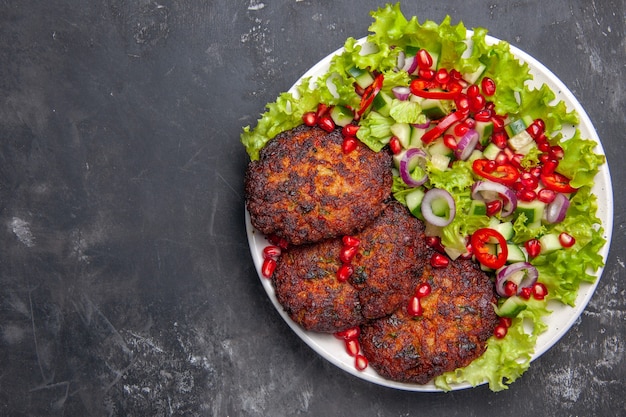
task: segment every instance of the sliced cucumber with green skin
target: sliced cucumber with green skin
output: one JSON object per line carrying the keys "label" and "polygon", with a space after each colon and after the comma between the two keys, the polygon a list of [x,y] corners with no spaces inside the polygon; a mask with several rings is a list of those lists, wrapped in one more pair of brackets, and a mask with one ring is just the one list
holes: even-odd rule
{"label": "sliced cucumber with green skin", "polygon": [[470,207],[469,214],[475,216],[485,216],[486,214],[486,204],[484,201],[478,200],[472,200]]}
{"label": "sliced cucumber with green skin", "polygon": [[526,217],[525,225],[531,228],[537,227],[541,226],[541,221],[545,210],[546,204],[538,200],[530,202],[518,201],[517,207],[515,211],[516,217],[523,213]]}
{"label": "sliced cucumber with green skin", "polygon": [[374,82],[374,77],[366,70],[353,66],[346,71],[353,77],[354,77],[357,84],[360,87],[364,89],[366,88]]}
{"label": "sliced cucumber with green skin", "polygon": [[447,157],[452,157],[454,151],[447,146],[446,145],[442,137],[440,137],[427,146],[427,150],[431,156],[436,155],[443,155]]}
{"label": "sliced cucumber with green skin", "polygon": [[562,244],[560,243],[559,234],[555,233],[549,233],[540,237],[539,239],[541,246],[541,254],[547,254],[563,248]]}
{"label": "sliced cucumber with green skin", "polygon": [[490,121],[486,122],[482,121],[476,121],[476,125],[474,129],[479,135],[479,140],[480,144],[484,146],[490,144],[490,138],[493,132],[494,124]]}
{"label": "sliced cucumber with green skin", "polygon": [[421,206],[423,198],[424,198],[425,192],[423,188],[417,188],[410,192],[405,196],[405,200],[408,208],[411,213],[416,217],[422,219],[423,217],[421,213]]}
{"label": "sliced cucumber with green skin", "polygon": [[509,241],[513,238],[514,234],[513,222],[500,222],[495,225],[492,228],[500,233],[505,239],[505,240]]}
{"label": "sliced cucumber with green skin", "polygon": [[527,258],[526,254],[520,246],[513,243],[507,243],[507,249],[508,253],[506,263],[510,264],[518,262],[526,262]]}
{"label": "sliced cucumber with green skin", "polygon": [[432,120],[440,119],[450,113],[451,106],[449,102],[443,100],[429,99],[424,99],[419,102],[422,109],[422,113],[427,117]]}
{"label": "sliced cucumber with green skin", "polygon": [[515,135],[508,140],[509,147],[518,153],[524,154],[524,155],[528,153],[532,147],[536,146],[534,140],[530,134],[525,130]]}
{"label": "sliced cucumber with green skin", "polygon": [[333,106],[330,112],[330,115],[336,125],[343,127],[351,123],[354,119],[354,113],[349,109],[343,106],[337,105]]}
{"label": "sliced cucumber with green skin", "polygon": [[451,158],[448,156],[439,154],[435,154],[431,156],[431,165],[436,169],[441,170],[439,171],[444,171],[448,170],[449,162],[450,164]]}
{"label": "sliced cucumber with green skin", "polygon": [[496,313],[498,316],[505,317],[513,318],[517,316],[521,311],[525,310],[528,306],[524,299],[517,295],[513,295],[505,300],[500,306],[496,308]]}
{"label": "sliced cucumber with green skin", "polygon": [[410,147],[419,148],[423,148],[423,143],[421,139],[424,134],[426,131],[426,129],[412,126],[411,131]]}
{"label": "sliced cucumber with green skin", "polygon": [[478,68],[473,72],[471,73],[467,73],[463,75],[463,79],[469,83],[472,84],[476,83],[484,72],[486,68],[485,64],[480,64]]}
{"label": "sliced cucumber with green skin", "polygon": [[403,148],[407,149],[410,145],[411,139],[411,126],[407,123],[396,123],[390,127],[392,134],[398,138]]}
{"label": "sliced cucumber with green skin", "polygon": [[497,156],[500,152],[501,150],[497,145],[492,142],[487,145],[483,151],[483,154],[484,158],[491,160],[495,160]]}
{"label": "sliced cucumber with green skin", "polygon": [[510,122],[505,125],[505,130],[510,139],[516,135],[526,130],[527,127],[531,125],[533,121],[532,117],[526,115],[518,119],[511,120]]}
{"label": "sliced cucumber with green skin", "polygon": [[381,91],[375,97],[372,103],[372,108],[385,117],[389,116],[390,109],[393,98],[389,95]]}

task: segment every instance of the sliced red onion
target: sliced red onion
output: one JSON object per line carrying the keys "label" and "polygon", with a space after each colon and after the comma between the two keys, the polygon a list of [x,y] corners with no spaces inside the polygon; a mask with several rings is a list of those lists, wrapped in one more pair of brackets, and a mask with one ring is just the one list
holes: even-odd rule
{"label": "sliced red onion", "polygon": [[404,51],[400,51],[398,54],[397,61],[397,68],[398,70],[402,70],[404,69],[405,61],[405,55]]}
{"label": "sliced red onion", "polygon": [[568,209],[570,205],[569,199],[562,193],[557,193],[555,199],[550,203],[548,205],[546,209],[546,219],[550,224],[559,223],[565,218]]}
{"label": "sliced red onion", "polygon": [[406,184],[412,187],[416,187],[420,186],[424,184],[428,178],[426,174],[419,180],[414,179],[411,175],[411,171],[419,161],[421,157],[421,159],[426,159],[426,154],[424,150],[417,148],[409,148],[402,157],[400,161],[399,171],[402,179]]}
{"label": "sliced red onion", "polygon": [[479,134],[473,129],[468,129],[468,130],[459,141],[455,150],[455,155],[458,159],[463,160],[467,160],[475,148],[479,140]]}
{"label": "sliced red onion", "polygon": [[476,200],[491,201],[500,197],[503,201],[503,206],[501,214],[502,217],[506,217],[512,214],[517,207],[517,197],[514,191],[503,184],[490,181],[477,181],[472,187],[472,198]]}
{"label": "sliced red onion", "polygon": [[409,87],[403,86],[397,86],[392,88],[392,91],[395,97],[399,100],[404,101],[408,99],[411,92],[410,91]]}
{"label": "sliced red onion", "polygon": [[418,65],[418,61],[415,56],[406,56],[404,65],[402,69],[406,71],[407,73],[411,74],[417,69]]}
{"label": "sliced red onion", "polygon": [[536,283],[538,276],[538,270],[531,264],[527,262],[516,262],[505,267],[498,271],[496,278],[496,291],[501,296],[507,296],[504,289],[506,282],[514,278],[517,285],[517,294],[520,294],[523,288],[531,287]]}
{"label": "sliced red onion", "polygon": [[[421,212],[425,220],[429,223],[435,226],[442,227],[449,225],[454,219],[456,212],[456,207],[455,202],[451,194],[447,191],[443,189],[433,188],[426,192],[423,198],[421,208]],[[449,209],[449,213],[447,217],[440,217],[434,214],[432,206],[434,200],[444,199]]]}
{"label": "sliced red onion", "polygon": [[428,119],[425,119],[427,120],[423,123],[417,124],[412,124],[413,127],[421,129],[426,129],[430,126],[430,122],[432,122]]}

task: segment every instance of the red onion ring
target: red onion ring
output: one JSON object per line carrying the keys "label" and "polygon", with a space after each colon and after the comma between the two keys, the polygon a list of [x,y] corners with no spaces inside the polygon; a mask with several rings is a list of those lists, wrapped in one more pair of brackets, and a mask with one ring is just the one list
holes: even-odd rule
{"label": "red onion ring", "polygon": [[531,264],[527,262],[516,262],[505,267],[498,271],[496,278],[496,291],[501,296],[507,296],[504,288],[505,284],[513,274],[523,271],[526,273],[523,278],[517,285],[517,294],[520,294],[523,288],[531,287],[536,283],[538,276],[538,270]]}
{"label": "red onion ring", "polygon": [[546,219],[550,224],[559,223],[564,220],[568,209],[570,205],[569,199],[562,193],[557,193],[555,199],[550,203],[548,205],[546,209]]}
{"label": "red onion ring", "polygon": [[[456,207],[454,199],[447,190],[434,188],[426,192],[423,198],[421,208],[421,213],[426,221],[434,226],[441,227],[449,225],[454,219],[456,212]],[[449,212],[447,218],[435,215],[432,208],[432,203],[438,199],[444,199],[448,206]]]}
{"label": "red onion ring", "polygon": [[392,88],[392,91],[395,97],[399,100],[404,101],[408,99],[410,94],[410,90],[409,87],[403,86],[397,86]]}
{"label": "red onion ring", "polygon": [[428,178],[426,173],[421,179],[417,180],[412,177],[410,173],[412,168],[414,167],[414,164],[418,162],[420,158],[425,159],[427,155],[424,150],[417,148],[409,148],[404,154],[401,159],[399,169],[400,175],[403,181],[409,186],[413,187],[417,187],[422,185],[426,182]]}
{"label": "red onion ring", "polygon": [[413,127],[422,129],[426,129],[430,126],[430,122],[432,122],[428,119],[425,119],[427,120],[423,123],[417,124],[412,124]]}
{"label": "red onion ring", "polygon": [[501,214],[502,217],[506,217],[512,214],[517,207],[517,197],[514,191],[503,184],[490,181],[477,181],[472,187],[472,198],[476,200],[487,201],[493,201],[494,198],[486,198],[485,193],[496,193],[503,199],[503,206]]}
{"label": "red onion ring", "polygon": [[406,56],[404,65],[402,69],[406,71],[407,73],[411,74],[417,69],[418,65],[418,61],[415,56]]}
{"label": "red onion ring", "polygon": [[479,134],[473,129],[468,129],[468,130],[459,141],[455,150],[455,155],[458,159],[463,160],[467,160],[475,148],[479,140]]}

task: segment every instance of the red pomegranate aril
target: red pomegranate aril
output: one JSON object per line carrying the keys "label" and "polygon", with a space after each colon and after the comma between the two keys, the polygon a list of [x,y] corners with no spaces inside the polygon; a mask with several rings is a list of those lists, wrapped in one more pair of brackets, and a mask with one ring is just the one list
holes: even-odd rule
{"label": "red pomegranate aril", "polygon": [[535,119],[533,123],[537,124],[539,128],[540,128],[542,132],[545,132],[545,127],[546,129],[545,122],[544,123],[543,119],[537,118],[539,119]]}
{"label": "red pomegranate aril", "polygon": [[474,113],[479,111],[483,109],[486,103],[486,99],[480,94],[475,97],[470,97],[469,99],[470,107],[470,111],[474,112]]}
{"label": "red pomegranate aril", "polygon": [[357,339],[349,339],[344,341],[346,351],[350,356],[355,357],[359,354],[360,349],[360,345]]}
{"label": "red pomegranate aril", "polygon": [[443,143],[444,141],[445,146],[452,150],[456,149],[458,145],[455,136],[451,134],[445,134],[443,138]]}
{"label": "red pomegranate aril", "polygon": [[493,216],[500,212],[502,209],[503,205],[501,200],[493,200],[486,203],[486,212],[487,216]]}
{"label": "red pomegranate aril", "polygon": [[504,286],[504,292],[507,297],[508,297],[512,296],[516,294],[518,289],[518,285],[514,282],[510,281],[507,281]]}
{"label": "red pomegranate aril", "polygon": [[398,155],[402,150],[402,145],[398,137],[394,136],[392,136],[389,142],[390,149],[391,151],[394,155]]}
{"label": "red pomegranate aril", "polygon": [[532,296],[532,288],[530,287],[525,287],[520,290],[520,297],[527,300]]}
{"label": "red pomegranate aril", "polygon": [[499,320],[499,325],[503,326],[507,328],[511,327],[512,323],[512,318],[508,317],[500,317]]}
{"label": "red pomegranate aril", "polygon": [[440,84],[447,84],[450,80],[451,78],[449,72],[444,68],[440,68],[435,74],[435,80]]}
{"label": "red pomegranate aril", "polygon": [[325,115],[318,119],[318,124],[321,128],[327,132],[332,132],[335,128],[335,124],[333,120],[330,116],[326,115]]}
{"label": "red pomegranate aril", "polygon": [[462,75],[459,71],[455,69],[451,69],[449,72],[451,78],[458,81],[462,79]]}
{"label": "red pomegranate aril", "polygon": [[359,326],[355,326],[335,333],[334,334],[335,337],[342,340],[347,340],[358,339],[361,330]]}
{"label": "red pomegranate aril", "polygon": [[492,121],[494,125],[493,130],[494,128],[494,132],[502,132],[504,129],[505,124],[505,120],[502,116],[498,115],[494,115],[492,118]]}
{"label": "red pomegranate aril", "polygon": [[564,151],[562,147],[558,145],[555,145],[550,147],[549,152],[548,151],[549,155],[552,159],[558,160],[562,159],[564,155]]}
{"label": "red pomegranate aril", "polygon": [[466,125],[462,123],[458,123],[454,128],[454,133],[457,137],[461,137],[465,135],[469,129]]}
{"label": "red pomegranate aril", "polygon": [[476,126],[476,120],[473,118],[469,117],[462,122],[468,129],[474,129]]}
{"label": "red pomegranate aril", "polygon": [[505,151],[500,151],[496,156],[495,160],[493,161],[495,162],[497,166],[506,165],[510,164],[509,163],[509,158]]}
{"label": "red pomegranate aril", "polygon": [[265,258],[263,262],[261,270],[262,274],[265,278],[271,278],[273,274],[277,264],[276,260],[272,258]]}
{"label": "red pomegranate aril", "polygon": [[431,266],[435,268],[444,268],[448,266],[450,261],[448,257],[440,253],[434,253],[431,255],[430,262]]}
{"label": "red pomegranate aril", "polygon": [[360,241],[361,240],[356,237],[348,235],[344,235],[342,238],[342,243],[346,246],[352,247],[356,247],[360,245]]}
{"label": "red pomegranate aril", "polygon": [[492,116],[491,111],[487,109],[483,109],[478,112],[474,115],[475,120],[481,122],[488,122],[490,121]]}
{"label": "red pomegranate aril", "polygon": [[484,77],[481,81],[481,88],[484,95],[488,96],[492,96],[495,94],[496,90],[496,85],[493,79],[492,79],[488,77]]}
{"label": "red pomegranate aril", "polygon": [[342,128],[342,133],[344,137],[355,136],[356,136],[357,133],[359,129],[359,125],[350,124],[348,124]]}
{"label": "red pomegranate aril", "polygon": [[[535,200],[537,196],[537,193],[532,189],[524,188],[516,193],[517,197],[521,200],[525,202],[531,202]],[[523,183],[522,186],[524,186]]]}
{"label": "red pomegranate aril", "polygon": [[275,258],[280,256],[282,251],[280,247],[276,245],[267,245],[263,250],[263,257],[266,258]]}
{"label": "red pomegranate aril", "polygon": [[470,98],[477,97],[480,93],[480,88],[475,84],[471,84],[467,89],[467,94]]}
{"label": "red pomegranate aril", "polygon": [[432,67],[433,63],[433,59],[429,52],[424,49],[421,49],[417,52],[416,57],[418,65],[418,68],[423,69],[429,69]]}
{"label": "red pomegranate aril", "polygon": [[355,368],[360,371],[361,371],[365,370],[368,366],[368,361],[366,357],[360,354],[358,354],[355,358]]}
{"label": "red pomegranate aril", "polygon": [[550,144],[546,141],[548,140],[537,140],[537,147],[539,151],[543,152],[548,153],[550,149]]}
{"label": "red pomegranate aril", "polygon": [[428,236],[424,239],[426,239],[426,245],[430,247],[441,253],[445,253],[445,249],[443,246],[441,242],[441,238],[438,236]]}
{"label": "red pomegranate aril", "polygon": [[432,289],[429,283],[421,283],[417,288],[415,294],[418,298],[422,298],[427,296],[431,293]]}
{"label": "red pomegranate aril", "polygon": [[358,144],[357,140],[355,137],[351,136],[346,136],[348,137],[345,137],[342,143],[342,153],[347,154],[353,151],[357,148]]}
{"label": "red pomegranate aril", "polygon": [[541,250],[541,244],[539,240],[537,239],[530,239],[524,243],[524,246],[530,258],[534,258],[538,256],[540,254]]}
{"label": "red pomegranate aril", "polygon": [[469,99],[466,94],[462,94],[455,98],[455,105],[458,111],[469,111],[470,106]]}
{"label": "red pomegranate aril", "polygon": [[546,174],[550,174],[554,172],[558,166],[558,161],[557,161],[553,159],[547,159],[543,164],[541,170],[542,168],[542,173]]}
{"label": "red pomegranate aril", "polygon": [[357,247],[353,246],[343,246],[341,250],[339,257],[342,262],[346,264],[349,264],[357,253]]}
{"label": "red pomegranate aril", "polygon": [[526,189],[533,190],[538,186],[539,182],[538,178],[531,173],[529,172],[523,172],[521,176],[520,181]]}
{"label": "red pomegranate aril", "polygon": [[420,299],[417,295],[413,295],[409,300],[409,302],[407,306],[407,313],[411,316],[415,317],[420,316],[423,314],[423,310],[421,304]]}
{"label": "red pomegranate aril", "polygon": [[573,246],[574,245],[576,241],[574,237],[568,233],[564,232],[561,232],[559,236],[559,241],[561,245],[565,248],[569,248]]}
{"label": "red pomegranate aril", "polygon": [[433,80],[435,76],[435,72],[433,70],[429,69],[419,69],[418,72],[418,77],[425,80]]}
{"label": "red pomegranate aril", "polygon": [[302,119],[304,124],[310,127],[317,125],[318,120],[317,116],[315,112],[307,112],[303,114]]}
{"label": "red pomegranate aril", "polygon": [[529,169],[531,170],[527,171],[533,176],[536,178],[539,178],[541,174],[541,168],[537,166],[534,167]]}
{"label": "red pomegranate aril", "polygon": [[492,135],[492,141],[498,148],[502,149],[506,148],[507,144],[507,137],[505,132],[504,131],[500,131],[498,132],[494,132]]}
{"label": "red pomegranate aril", "polygon": [[542,283],[538,282],[533,285],[532,290],[532,295],[535,299],[539,300],[543,300],[548,295],[548,291],[546,286]]}
{"label": "red pomegranate aril", "polygon": [[542,202],[548,204],[552,202],[555,198],[556,196],[556,192],[552,190],[543,188],[539,191],[537,195],[537,199]]}
{"label": "red pomegranate aril", "polygon": [[533,123],[526,128],[526,130],[530,135],[532,138],[536,140],[542,132],[537,124],[533,122]]}
{"label": "red pomegranate aril", "polygon": [[327,105],[323,103],[319,103],[317,109],[316,115],[318,119],[320,119],[327,114],[330,109],[331,108]]}
{"label": "red pomegranate aril", "polygon": [[497,339],[501,339],[505,337],[508,331],[508,328],[502,325],[497,325],[494,330],[494,335]]}
{"label": "red pomegranate aril", "polygon": [[337,270],[336,277],[339,282],[346,282],[350,277],[353,273],[353,267],[349,264],[342,264],[340,268]]}

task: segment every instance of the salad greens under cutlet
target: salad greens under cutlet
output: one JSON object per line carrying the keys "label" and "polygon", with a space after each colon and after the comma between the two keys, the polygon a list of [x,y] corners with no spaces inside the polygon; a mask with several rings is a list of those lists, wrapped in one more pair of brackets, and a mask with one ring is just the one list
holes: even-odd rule
{"label": "salad greens under cutlet", "polygon": [[[398,2],[372,12],[373,22],[364,43],[350,37],[346,40],[343,52],[333,57],[327,72],[317,79],[305,78],[290,92],[281,93],[276,101],[269,104],[254,128],[246,125],[240,138],[252,161],[258,159],[260,150],[277,134],[302,124],[303,115],[316,110],[319,103],[358,109],[361,103],[361,96],[355,88],[354,68],[383,75],[384,81],[380,91],[393,98],[392,87],[409,85],[412,77],[405,71],[398,70],[399,54],[423,48],[438,58],[436,67],[459,71],[465,78],[490,77],[498,87],[489,99],[495,104],[495,112],[512,120],[524,117],[543,120],[550,145],[563,147],[564,155],[558,166],[558,172],[567,177],[576,191],[569,196],[570,202],[565,219],[557,223],[530,224],[523,215],[499,221],[511,221],[514,225],[513,243],[521,244],[526,240],[564,231],[575,237],[574,247],[542,253],[528,261],[539,271],[539,279],[548,289],[548,296],[542,300],[531,298],[524,300],[525,306],[514,318],[506,336],[502,338],[491,337],[486,352],[467,367],[437,377],[433,383],[442,390],[449,390],[457,383],[481,384],[487,381],[492,391],[502,390],[522,375],[529,366],[538,337],[548,327],[544,319],[551,313],[547,306],[549,299],[573,307],[581,282],[595,282],[596,277],[593,273],[604,265],[600,250],[606,243],[597,210],[597,198],[591,191],[599,166],[605,162],[604,156],[594,153],[596,142],[582,137],[577,127],[572,137],[564,137],[560,130],[565,126],[577,126],[578,114],[567,109],[564,101],[555,101],[556,94],[545,84],[536,89],[527,83],[532,77],[528,64],[519,61],[510,50],[509,44],[503,41],[492,44],[487,40],[487,30],[478,27],[468,32],[462,22],[453,26],[449,15],[439,24],[432,21],[418,22],[416,17],[408,19],[403,15]],[[453,160],[448,169],[441,169],[428,162],[423,168],[428,175],[427,188],[441,188],[453,195],[456,206],[456,215],[452,222],[438,231],[445,247],[457,247],[477,229],[490,226],[490,217],[471,214],[471,185],[478,181],[470,160]],[[423,124],[428,121],[419,104],[392,100],[385,115],[368,108],[360,117],[357,138],[377,152],[389,143],[392,125],[399,123]],[[397,199],[405,205],[404,197],[411,189],[396,175],[393,191]],[[537,164],[538,152],[529,152],[520,163],[527,166]]]}

